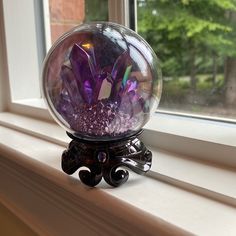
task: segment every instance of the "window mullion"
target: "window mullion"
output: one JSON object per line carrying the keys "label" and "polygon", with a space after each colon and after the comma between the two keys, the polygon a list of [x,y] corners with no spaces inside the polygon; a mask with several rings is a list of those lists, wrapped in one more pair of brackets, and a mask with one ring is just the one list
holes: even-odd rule
{"label": "window mullion", "polygon": [[121,24],[125,26],[129,27],[129,0],[108,0],[109,16],[109,21]]}
{"label": "window mullion", "polygon": [[51,36],[50,21],[50,17],[49,4],[49,0],[43,0],[43,9],[44,29],[45,39],[46,51],[48,51],[50,49],[52,40]]}
{"label": "window mullion", "polygon": [[8,76],[7,53],[6,50],[6,48],[5,29],[4,24],[3,3],[2,0],[1,2],[0,0],[0,112],[6,110],[11,101],[10,88]]}

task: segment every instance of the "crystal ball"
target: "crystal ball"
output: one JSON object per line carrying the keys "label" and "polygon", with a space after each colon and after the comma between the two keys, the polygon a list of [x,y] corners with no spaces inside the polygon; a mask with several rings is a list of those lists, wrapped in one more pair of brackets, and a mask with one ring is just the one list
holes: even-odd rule
{"label": "crystal ball", "polygon": [[135,32],[121,25],[107,22],[97,22],[79,25],[63,35],[57,40],[49,51],[44,61],[42,77],[42,88],[44,96],[50,112],[54,118],[63,128],[76,137],[91,140],[105,140],[118,139],[130,136],[139,131],[146,123],[149,119],[151,114],[157,107],[161,96],[162,82],[160,65],[155,53],[145,40]]}

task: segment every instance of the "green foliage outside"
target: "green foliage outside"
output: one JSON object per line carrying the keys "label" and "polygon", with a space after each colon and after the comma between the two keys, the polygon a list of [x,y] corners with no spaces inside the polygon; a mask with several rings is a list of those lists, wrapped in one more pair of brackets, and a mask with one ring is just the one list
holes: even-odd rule
{"label": "green foliage outside", "polygon": [[162,69],[164,77],[164,89],[162,103],[164,107],[168,107],[172,103],[194,103],[196,100],[198,104],[202,104],[215,105],[224,98],[224,91],[227,81],[224,72],[226,58],[236,58],[236,0],[138,0],[138,33],[142,35],[151,45],[161,61]]}
{"label": "green foliage outside", "polygon": [[138,31],[152,46],[154,50],[163,62],[163,69],[166,76],[174,76],[189,73],[189,66],[185,66],[189,61],[193,50],[197,56],[196,63],[201,69],[211,73],[211,69],[209,61],[214,53],[218,56],[235,56],[236,52],[235,35],[236,37],[235,25],[231,24],[227,16],[227,12],[232,11],[236,11],[236,0],[138,0]]}

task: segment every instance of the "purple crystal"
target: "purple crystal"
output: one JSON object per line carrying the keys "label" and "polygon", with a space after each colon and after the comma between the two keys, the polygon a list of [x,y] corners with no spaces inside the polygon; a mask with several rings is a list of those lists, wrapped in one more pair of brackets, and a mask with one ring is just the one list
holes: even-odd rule
{"label": "purple crystal", "polygon": [[[142,111],[143,104],[131,104],[134,103],[139,103],[138,96],[135,91],[137,90],[138,82],[134,77],[128,78],[131,70],[131,59],[127,51],[123,52],[116,61],[110,73],[107,70],[105,74],[103,68],[97,68],[95,59],[79,45],[75,44],[72,48],[69,58],[70,58],[70,66],[62,65],[60,76],[62,83],[62,88],[58,102],[57,110],[69,124],[72,129],[79,133],[84,133],[89,135],[102,136],[110,135],[114,136],[128,131],[133,129],[133,127],[138,120],[133,117],[133,107],[139,106],[141,109],[136,109],[136,113]],[[111,86],[111,90],[105,89],[109,94],[108,96],[99,100],[99,94],[102,88],[105,83]]]}
{"label": "purple crystal", "polygon": [[94,64],[92,58],[83,48],[78,45],[74,45],[71,51],[70,56],[70,60],[72,68],[71,67],[72,72],[75,76],[76,80],[79,90],[80,94],[83,98],[85,102],[90,103],[92,102],[92,92],[95,81],[94,80],[95,71]]}
{"label": "purple crystal", "polygon": [[[108,139],[112,137],[122,137],[134,131],[138,131],[147,121],[149,117],[152,95],[153,91],[158,91],[157,87],[159,83],[153,83],[154,76],[158,72],[152,72],[156,69],[154,64],[150,65],[150,58],[146,58],[146,54],[150,57],[152,53],[150,49],[143,40],[133,32],[119,26],[108,23],[103,23],[91,25],[83,26],[80,31],[79,27],[63,38],[59,42],[52,50],[48,58],[44,70],[46,98],[50,100],[49,104],[59,121],[70,132],[77,136],[89,138],[104,137]],[[132,45],[132,38],[136,37],[140,41],[135,41],[135,45]],[[152,62],[154,63],[156,59],[154,58]],[[142,49],[146,49],[148,53]]]}

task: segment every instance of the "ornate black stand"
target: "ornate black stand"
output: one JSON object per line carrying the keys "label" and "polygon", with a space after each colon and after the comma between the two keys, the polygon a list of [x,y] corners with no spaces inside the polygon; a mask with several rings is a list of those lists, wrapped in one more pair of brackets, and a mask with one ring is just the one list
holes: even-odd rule
{"label": "ornate black stand", "polygon": [[117,169],[120,167],[127,167],[139,174],[143,174],[151,168],[152,154],[138,138],[142,130],[135,134],[125,139],[113,141],[89,141],[78,138],[69,133],[67,133],[69,137],[73,139],[70,143],[68,149],[63,152],[62,157],[62,168],[64,172],[70,175],[74,173],[79,167],[86,167],[90,170],[79,170],[79,176],[82,182],[87,185],[92,187],[98,184],[102,178],[109,184],[116,187],[124,183],[128,180],[129,174],[127,170]]}

